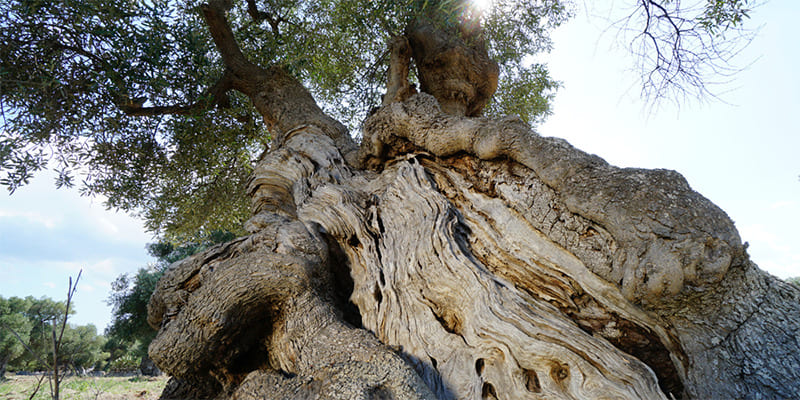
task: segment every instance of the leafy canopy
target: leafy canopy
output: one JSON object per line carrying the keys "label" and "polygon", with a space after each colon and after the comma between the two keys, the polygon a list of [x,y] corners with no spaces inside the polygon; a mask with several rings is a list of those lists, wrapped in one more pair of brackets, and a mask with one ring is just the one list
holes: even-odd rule
{"label": "leafy canopy", "polygon": [[30,306],[29,302],[25,299],[14,297],[7,299],[0,295],[0,380],[4,379],[3,375],[5,371],[7,363],[14,361],[24,353],[25,349],[21,341],[28,342],[31,328],[31,322],[25,317],[24,313]]}
{"label": "leafy canopy", "polygon": [[[249,211],[244,186],[255,158],[268,144],[271,135],[246,97],[236,92],[216,93],[214,89],[223,76],[223,66],[199,12],[198,0],[0,0],[0,183],[13,192],[44,167],[58,170],[57,187],[78,185],[83,194],[105,196],[107,207],[140,214],[149,229],[179,241],[198,233],[219,229],[238,232]],[[534,125],[550,113],[550,102],[557,85],[544,65],[533,62],[531,56],[551,49],[550,32],[569,17],[570,0],[493,0],[491,10],[482,13],[465,0],[236,0],[228,16],[239,45],[250,60],[262,66],[281,65],[303,82],[328,113],[355,129],[370,108],[379,103],[388,63],[387,40],[402,33],[408,22],[432,6],[449,11],[456,18],[479,18],[483,24],[489,52],[501,66],[500,89],[486,112],[493,114],[515,113]],[[708,6],[694,18],[709,32],[718,34],[747,16],[742,0],[708,0]],[[645,5],[678,4],[672,0],[636,2]]]}
{"label": "leafy canopy", "polygon": [[[17,370],[44,370],[50,367],[42,363],[43,360],[50,361],[52,356],[52,331],[54,324],[59,326],[65,317],[66,303],[45,297],[38,299],[31,296],[25,298],[11,297],[7,299],[0,296],[0,363],[6,363],[11,368]],[[108,356],[102,350],[106,339],[98,334],[95,325],[78,326],[67,323],[59,352],[60,364],[73,368],[89,368],[95,366]],[[70,314],[74,314],[74,309],[70,309]],[[27,351],[25,345],[34,352]],[[25,342],[24,346],[20,339]]]}

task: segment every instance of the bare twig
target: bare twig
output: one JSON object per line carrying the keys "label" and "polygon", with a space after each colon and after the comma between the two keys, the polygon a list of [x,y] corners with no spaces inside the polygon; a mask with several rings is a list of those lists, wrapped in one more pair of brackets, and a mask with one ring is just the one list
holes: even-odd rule
{"label": "bare twig", "polygon": [[41,385],[43,381],[46,376],[45,374],[42,374],[39,378],[37,382],[37,384],[33,391],[30,395],[28,399],[28,400],[32,400],[41,388]]}
{"label": "bare twig", "polygon": [[654,104],[663,99],[670,98],[679,102],[691,98],[718,97],[713,91],[713,86],[729,81],[731,77],[742,70],[733,64],[733,59],[752,39],[755,32],[731,25],[724,28],[726,36],[705,26],[702,19],[704,2],[698,0],[689,2],[657,0],[638,0],[632,12],[614,24],[622,31],[633,32],[627,47],[639,58],[638,65],[642,83],[641,95]]}
{"label": "bare twig", "polygon": [[[48,363],[43,356],[35,352],[21,337],[14,329],[4,324],[0,326],[10,331],[29,353],[35,357],[37,361],[51,369],[52,375],[49,379],[51,390],[51,396],[54,400],[58,400],[60,395],[59,390],[60,379],[58,366],[60,349],[67,324],[72,299],[77,289],[77,286],[82,273],[82,269],[78,274],[73,284],[72,278],[70,276],[67,294],[67,298],[64,312],[64,316],[61,322],[60,331],[58,326],[58,322],[56,318],[51,319],[52,330],[51,328],[53,359],[52,365]],[[29,399],[32,399],[39,390],[45,375],[42,375]]]}
{"label": "bare twig", "polygon": [[69,278],[69,282],[64,316],[61,322],[60,331],[56,337],[57,322],[54,318],[52,322],[53,328],[52,332],[53,346],[53,363],[52,367],[53,377],[53,400],[59,400],[60,396],[59,390],[60,380],[64,378],[59,376],[58,359],[59,354],[64,332],[66,328],[72,299],[76,291],[82,273],[82,269],[78,274],[73,285],[72,277]]}

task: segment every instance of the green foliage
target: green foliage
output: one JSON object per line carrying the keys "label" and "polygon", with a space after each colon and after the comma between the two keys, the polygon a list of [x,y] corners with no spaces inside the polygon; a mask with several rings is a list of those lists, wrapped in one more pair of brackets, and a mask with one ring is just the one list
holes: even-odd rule
{"label": "green foliage", "polygon": [[156,269],[162,270],[171,264],[202,251],[217,244],[224,243],[232,240],[238,236],[233,232],[221,230],[215,230],[208,232],[200,232],[196,233],[179,244],[164,240],[154,243],[148,244],[147,249],[149,254],[159,260]]}
{"label": "green foliage", "polygon": [[[245,187],[254,159],[268,145],[271,135],[246,97],[238,93],[217,99],[207,90],[220,80],[224,69],[198,8],[202,0],[0,0],[0,183],[12,192],[44,167],[58,170],[57,186],[79,185],[83,195],[105,195],[107,207],[140,214],[149,230],[165,234],[168,240],[184,242],[196,232],[217,230],[238,232],[249,212]],[[380,104],[388,63],[387,40],[402,33],[410,21],[421,16],[444,15],[436,20],[446,27],[464,21],[481,20],[490,54],[501,66],[499,91],[488,111],[492,115],[512,113],[535,125],[548,115],[554,91],[558,86],[545,66],[532,62],[532,55],[551,50],[550,32],[570,17],[571,0],[494,0],[491,10],[480,12],[467,0],[253,0],[254,11],[242,0],[235,2],[227,15],[237,40],[247,58],[262,66],[281,65],[304,83],[326,111],[354,130],[372,107]],[[659,94],[673,83],[704,91],[702,73],[731,53],[710,39],[739,27],[748,16],[750,0],[698,0],[688,8],[673,0],[635,2],[643,21],[637,43],[641,43],[646,76],[645,89]],[[126,112],[157,106],[184,110],[176,114],[130,117]]]}
{"label": "green foliage", "polygon": [[6,299],[0,296],[0,381],[4,378],[5,369],[7,364],[14,361],[24,353],[25,349],[20,339],[25,342],[29,341],[29,335],[31,328],[31,322],[25,317],[24,313],[30,306],[29,302],[25,299],[13,297]]}
{"label": "green foliage", "polygon": [[752,9],[746,8],[754,2],[751,0],[707,0],[704,11],[698,19],[699,24],[708,32],[714,34],[721,34],[728,30],[741,26],[744,20],[750,18],[749,14]]}
{"label": "green foliage", "polygon": [[70,324],[65,331],[63,337],[59,356],[65,364],[70,366],[74,369],[86,369],[99,366],[100,363],[109,357],[109,354],[103,351],[106,340],[104,336],[98,335],[96,327],[91,324],[83,326],[75,326]]}
{"label": "green foliage", "polygon": [[147,346],[156,333],[147,323],[147,305],[158,280],[164,272],[162,268],[142,268],[132,277],[126,274],[120,275],[112,284],[112,290],[108,303],[113,306],[112,324],[106,329],[106,335],[117,340],[114,345],[126,348],[139,356],[146,354]]}
{"label": "green foliage", "polygon": [[[231,98],[231,107],[194,115],[126,118],[122,108],[136,104],[159,105],[191,103],[202,100],[203,91],[220,77],[221,67],[204,25],[197,12],[185,3],[158,1],[60,1],[0,0],[0,104],[3,122],[0,138],[0,182],[12,192],[40,169],[50,166],[60,171],[56,186],[79,184],[84,195],[106,194],[108,207],[141,213],[151,230],[170,230],[174,224],[192,226],[194,231],[205,224],[238,229],[246,210],[242,183],[249,173],[253,154],[262,147],[266,136],[257,118],[241,118],[252,114],[251,105],[240,96]],[[76,183],[75,170],[88,167],[83,181]]]}
{"label": "green foliage", "polygon": [[505,76],[501,77],[498,90],[487,106],[485,114],[489,116],[517,115],[529,124],[538,124],[551,114],[551,102],[555,95],[555,90],[559,87],[559,83],[552,80],[549,76],[546,66],[539,64],[534,64],[528,67],[521,67],[517,69],[511,69]]}
{"label": "green foliage", "polygon": [[110,362],[126,355],[134,355],[134,353],[138,351],[138,347],[136,343],[116,336],[106,335],[106,341],[104,345],[103,350],[108,356],[106,360],[108,363],[103,366],[103,369],[106,370]]}
{"label": "green foliage", "polygon": [[116,359],[110,362],[108,366],[108,371],[115,373],[122,373],[133,372],[138,371],[140,362],[140,358],[134,356],[129,354]]}
{"label": "green foliage", "polygon": [[[33,352],[27,351],[22,354],[11,366],[16,369],[37,370],[47,369],[47,366],[42,363],[40,358],[45,358],[52,353],[52,333],[53,325],[60,325],[65,315],[66,303],[59,301],[55,301],[49,298],[45,297],[38,299],[29,296],[24,299],[28,304],[28,308],[21,313],[29,322],[31,328],[28,334],[29,339],[28,346]],[[74,314],[74,310],[70,310],[70,314]]]}
{"label": "green foliage", "polygon": [[[271,138],[247,99],[233,94],[228,105],[185,115],[126,117],[123,110],[138,107],[201,104],[209,98],[203,93],[221,77],[223,67],[198,11],[198,1],[0,0],[0,105],[3,123],[0,138],[0,183],[13,192],[39,170],[50,167],[60,171],[56,186],[79,185],[85,195],[105,195],[107,207],[140,213],[150,230],[165,233],[170,239],[183,240],[193,232],[218,229],[238,231],[249,210],[243,190],[255,157]],[[421,3],[447,7],[454,1],[322,0],[273,0],[255,2],[259,9],[273,18],[254,22],[242,0],[228,14],[241,48],[250,59],[262,65],[281,64],[302,80],[331,115],[355,128],[371,107],[379,103],[387,64],[386,41],[393,35],[401,34],[407,22],[421,11]],[[552,83],[528,85],[515,80],[527,76],[518,70],[525,55],[549,49],[548,31],[568,16],[558,0],[497,1],[497,10],[484,16],[489,44],[503,67],[504,81],[520,87],[555,87]],[[537,122],[550,95],[546,94],[526,108],[522,99],[512,109]],[[78,170],[85,174],[81,180],[74,177]],[[550,79],[538,73],[538,81]]]}
{"label": "green foliage", "polygon": [[[52,332],[53,322],[59,325],[64,317],[65,303],[46,298],[36,299],[29,296],[23,299],[15,297],[7,299],[0,297],[0,323],[5,328],[0,328],[0,362],[5,356],[9,368],[16,370],[39,370],[48,369],[47,365],[42,364],[42,359],[49,361],[52,353]],[[78,326],[68,324],[64,332],[59,356],[60,364],[73,368],[90,368],[109,356],[102,351],[106,339],[98,334],[94,325]],[[26,351],[22,343],[9,331],[8,327],[12,328],[33,352]]]}

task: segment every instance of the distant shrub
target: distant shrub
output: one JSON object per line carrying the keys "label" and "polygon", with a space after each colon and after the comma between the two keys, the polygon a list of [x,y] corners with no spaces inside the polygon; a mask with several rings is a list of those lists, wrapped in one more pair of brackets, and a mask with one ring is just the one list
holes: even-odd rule
{"label": "distant shrub", "polygon": [[109,372],[114,373],[124,373],[137,372],[139,369],[140,359],[131,355],[125,355],[121,357],[114,360],[109,363],[108,368]]}

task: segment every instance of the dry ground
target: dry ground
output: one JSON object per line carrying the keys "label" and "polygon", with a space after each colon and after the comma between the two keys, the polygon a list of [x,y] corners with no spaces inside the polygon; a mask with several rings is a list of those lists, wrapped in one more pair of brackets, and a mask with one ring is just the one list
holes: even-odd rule
{"label": "dry ground", "polygon": [[[167,375],[155,378],[143,377],[67,377],[61,384],[61,398],[65,400],[154,400],[158,398],[168,379]],[[0,400],[27,400],[33,392],[40,377],[6,374],[7,380],[0,382]],[[39,400],[50,399],[50,391],[46,377],[34,399]]]}

